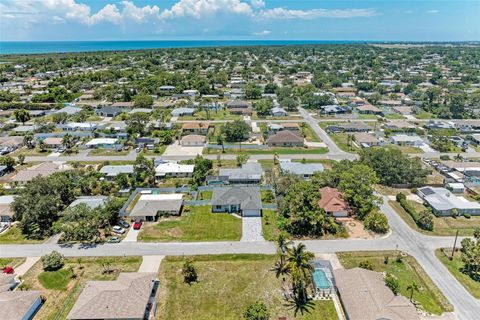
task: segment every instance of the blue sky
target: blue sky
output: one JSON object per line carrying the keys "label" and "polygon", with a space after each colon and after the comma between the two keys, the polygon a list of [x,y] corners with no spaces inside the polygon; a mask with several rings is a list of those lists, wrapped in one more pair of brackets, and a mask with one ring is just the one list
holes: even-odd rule
{"label": "blue sky", "polygon": [[0,0],[0,41],[101,40],[182,40],[186,39],[203,40],[219,39],[226,40],[259,39],[300,40],[365,40],[432,41],[457,41],[480,40],[480,0],[349,0],[323,1],[319,0],[115,0]]}

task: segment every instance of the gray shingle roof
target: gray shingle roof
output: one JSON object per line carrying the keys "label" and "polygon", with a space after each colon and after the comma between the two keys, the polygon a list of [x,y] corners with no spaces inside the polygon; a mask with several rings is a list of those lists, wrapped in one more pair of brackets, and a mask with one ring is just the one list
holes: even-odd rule
{"label": "gray shingle roof", "polygon": [[227,176],[229,180],[260,180],[263,174],[263,170],[260,163],[255,162],[247,162],[241,168],[233,169],[219,169],[219,176]]}
{"label": "gray shingle roof", "polygon": [[262,210],[262,204],[260,194],[260,187],[250,187],[238,186],[236,187],[223,187],[214,189],[211,202],[213,206],[218,205],[239,205],[242,210]]}
{"label": "gray shingle roof", "polygon": [[280,161],[280,167],[282,171],[292,173],[298,175],[311,175],[316,172],[322,172],[324,169],[323,165],[319,163],[305,163],[296,162]]}

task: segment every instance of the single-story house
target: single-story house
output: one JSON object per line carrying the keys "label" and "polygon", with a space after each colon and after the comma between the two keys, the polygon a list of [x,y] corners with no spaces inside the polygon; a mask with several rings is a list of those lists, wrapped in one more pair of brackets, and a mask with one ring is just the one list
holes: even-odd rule
{"label": "single-story house", "polygon": [[102,148],[111,149],[116,148],[120,146],[119,141],[118,139],[114,138],[96,138],[92,139],[84,144],[89,148]]}
{"label": "single-story house", "polygon": [[266,144],[270,147],[303,147],[304,145],[304,138],[297,134],[289,130],[283,130],[271,136],[267,139]]}
{"label": "single-story house", "polygon": [[335,125],[331,125],[327,126],[326,131],[329,132],[335,133],[344,132],[368,132],[373,130],[373,128],[364,123],[360,121],[355,121],[353,122],[348,122],[342,123]]}
{"label": "single-story house", "polygon": [[445,187],[453,193],[461,193],[465,192],[466,189],[464,184],[462,183],[447,183]]}
{"label": "single-story house", "polygon": [[366,104],[367,105],[358,106],[357,109],[360,114],[368,114],[379,115],[383,115],[383,111],[375,106]]}
{"label": "single-story house", "polygon": [[134,102],[132,101],[128,102],[116,102],[111,105],[113,107],[115,107],[125,109],[130,109],[134,108]]}
{"label": "single-story house", "polygon": [[0,137],[0,148],[11,147],[18,148],[22,146],[23,144],[23,136],[8,136],[4,137]]}
{"label": "single-story house", "polygon": [[36,125],[21,125],[12,129],[11,131],[17,133],[23,133],[32,132],[36,130]]}
{"label": "single-story house", "polygon": [[47,148],[57,148],[62,146],[62,144],[63,138],[53,137],[48,137],[43,140],[43,142]]}
{"label": "single-story house", "polygon": [[407,121],[403,120],[392,120],[390,121],[389,121],[384,124],[384,128],[394,131],[414,131],[416,127],[415,126],[415,125]]}
{"label": "single-story house", "polygon": [[460,215],[468,214],[473,215],[480,215],[480,203],[468,200],[464,197],[455,195],[449,190],[444,188],[428,187],[422,187],[417,190],[417,194],[432,208],[434,214],[440,216],[451,216],[455,210]]}
{"label": "single-story house", "polygon": [[183,123],[182,128],[182,134],[190,134],[203,135],[207,135],[210,126],[208,123],[196,122],[186,122],[188,123]]}
{"label": "single-story house", "polygon": [[155,145],[159,143],[161,139],[157,138],[145,137],[140,137],[135,140],[135,145],[140,148],[144,148],[145,147],[148,149],[154,149]]}
{"label": "single-story house", "polygon": [[96,113],[96,115],[104,117],[115,117],[125,111],[126,109],[118,107],[112,106],[104,106],[94,112]]}
{"label": "single-story house", "polygon": [[280,107],[275,107],[271,109],[271,112],[272,116],[279,117],[288,116],[288,114],[285,109],[284,109]]}
{"label": "single-story house", "polygon": [[342,114],[347,112],[347,109],[344,107],[337,105],[324,105],[326,106],[321,106],[322,113],[325,114],[329,115],[332,114]]}
{"label": "single-story house", "polygon": [[326,213],[334,217],[348,217],[349,213],[348,205],[344,199],[342,194],[338,189],[329,187],[325,187],[320,190],[321,197],[318,203],[319,207],[325,210]]}
{"label": "single-story house", "polygon": [[320,163],[308,163],[294,162],[289,159],[280,160],[280,168],[282,173],[286,173],[293,174],[302,178],[307,179],[314,175],[315,173],[324,171],[324,166]]}
{"label": "single-story house", "polygon": [[394,135],[390,137],[392,143],[396,145],[405,146],[421,146],[425,144],[425,143],[420,137],[416,135],[412,135],[398,134],[399,135]]}
{"label": "single-story house", "polygon": [[187,147],[193,146],[196,147],[204,146],[206,141],[206,137],[203,135],[194,134],[190,134],[183,137],[180,142],[182,146]]}
{"label": "single-story house", "polygon": [[78,198],[71,203],[71,204],[67,207],[72,208],[79,205],[84,204],[91,209],[93,209],[98,208],[107,204],[109,200],[109,198],[105,196],[79,196]]}
{"label": "single-story house", "polygon": [[62,130],[65,131],[93,131],[98,128],[98,124],[92,123],[73,122],[69,122],[69,123],[62,124],[58,124],[57,127]]}
{"label": "single-story house", "polygon": [[385,320],[420,320],[419,315],[415,307],[409,299],[401,295],[395,295],[385,284],[384,277],[381,273],[357,267],[352,269],[337,269],[333,270],[336,289],[347,319],[356,320],[354,319]]}
{"label": "single-story house", "polygon": [[12,204],[14,200],[14,196],[10,195],[3,195],[5,196],[0,196],[0,222],[9,222],[13,221],[14,212],[11,208],[11,204]]}
{"label": "single-story house", "polygon": [[159,87],[159,90],[163,92],[173,92],[175,90],[175,86],[168,85],[164,85]]}
{"label": "single-story house", "polygon": [[184,107],[182,108],[176,108],[171,111],[171,115],[174,117],[186,116],[190,116],[194,114],[195,110],[195,108],[192,108]]}
{"label": "single-story house", "polygon": [[124,319],[137,320],[150,319],[154,317],[156,310],[156,299],[158,292],[159,282],[156,277],[156,273],[148,273],[131,272],[127,273],[120,273],[117,279],[112,281],[88,281],[66,319],[73,320],[100,319]]}
{"label": "single-story house", "polygon": [[153,112],[153,109],[145,108],[135,108],[128,112],[129,114],[140,113],[145,113],[149,114]]}
{"label": "single-story house", "polygon": [[56,172],[64,171],[71,167],[67,165],[61,164],[53,162],[44,162],[22,170],[17,173],[11,180],[14,183],[23,184],[29,181],[38,176],[46,177]]}
{"label": "single-story house", "polygon": [[362,147],[367,148],[367,147],[378,146],[380,142],[379,141],[375,136],[369,133],[365,132],[356,132],[358,133],[354,133],[354,138],[356,143]]}
{"label": "single-story house", "polygon": [[252,104],[249,102],[242,100],[231,100],[226,103],[226,107],[229,109],[250,109],[252,108]]}
{"label": "single-story house", "polygon": [[413,112],[412,107],[406,106],[397,106],[399,107],[394,107],[393,110],[397,113],[403,115],[411,115]]}
{"label": "single-story house", "polygon": [[231,187],[219,187],[214,189],[211,202],[212,204],[212,212],[217,213],[223,212],[230,213],[238,213],[245,217],[260,217],[262,213],[262,205],[259,187],[233,186]]}
{"label": "single-story house", "polygon": [[107,179],[111,180],[114,178],[119,174],[124,173],[122,174],[132,175],[134,172],[134,166],[132,165],[105,165],[107,166],[103,166],[100,170],[100,173],[105,175]]}
{"label": "single-story house", "polygon": [[10,320],[32,320],[42,304],[41,291],[25,291],[17,290],[15,291],[8,291],[0,292],[0,311],[1,309],[0,317],[1,319]]}
{"label": "single-story house", "polygon": [[138,199],[133,208],[129,213],[128,216],[131,220],[138,221],[156,221],[159,216],[163,216],[180,215],[183,204],[183,194],[140,194]]}
{"label": "single-story house", "polygon": [[155,170],[157,179],[173,177],[179,177],[184,178],[192,176],[194,171],[194,165],[179,164],[173,161],[171,162],[167,162],[161,163],[157,166]]}
{"label": "single-story house", "polygon": [[73,115],[83,110],[81,109],[83,108],[71,106],[67,106],[63,108],[55,111],[54,113],[66,113],[68,115]]}
{"label": "single-story house", "polygon": [[[232,169],[228,168],[222,169],[219,170],[219,177],[226,177],[226,179],[220,179],[227,182],[229,184],[240,184],[245,185],[260,184],[262,179],[263,173],[262,167],[260,163],[250,161],[244,164],[243,164],[241,168],[236,168]],[[215,181],[212,178],[211,181]]]}
{"label": "single-story house", "polygon": [[297,123],[290,122],[286,123],[281,123],[282,128],[284,128],[281,130],[288,130],[298,134],[300,133],[300,125]]}

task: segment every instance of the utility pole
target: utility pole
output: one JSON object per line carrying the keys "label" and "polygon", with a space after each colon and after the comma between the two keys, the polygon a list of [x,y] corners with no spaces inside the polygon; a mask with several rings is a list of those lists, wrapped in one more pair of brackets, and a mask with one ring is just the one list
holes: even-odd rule
{"label": "utility pole", "polygon": [[458,236],[459,230],[457,229],[455,238],[453,247],[451,255],[450,260],[453,260],[456,247],[457,240]]}

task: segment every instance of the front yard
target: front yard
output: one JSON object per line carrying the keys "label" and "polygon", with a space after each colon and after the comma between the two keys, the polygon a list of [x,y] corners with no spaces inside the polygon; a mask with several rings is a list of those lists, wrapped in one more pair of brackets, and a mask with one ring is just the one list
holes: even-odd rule
{"label": "front yard", "polygon": [[[276,148],[254,149],[241,148],[243,149],[237,148],[225,148],[225,152],[223,154],[245,154],[250,155],[263,154],[267,154],[271,155],[276,154],[324,154],[328,152],[328,148],[323,147],[317,148],[293,147],[280,147]],[[206,148],[206,154],[222,154],[222,149],[220,148]]]}
{"label": "front yard", "polygon": [[164,284],[161,288],[159,296],[158,318],[165,320],[214,320],[218,319],[227,320],[237,320],[243,318],[243,313],[248,306],[258,300],[262,301],[267,305],[272,320],[287,316],[287,319],[308,320],[320,319],[325,320],[333,320],[338,318],[332,301],[315,301],[313,310],[303,315],[299,313],[296,318],[289,302],[284,300],[281,289],[282,283],[271,270],[277,258],[273,255],[217,255],[215,256],[197,256],[191,257],[198,274],[198,282],[191,285],[184,283],[181,270],[186,257],[168,257],[163,260],[160,270],[160,282]]}
{"label": "front yard", "polygon": [[66,258],[64,267],[57,271],[49,272],[43,271],[41,261],[37,262],[22,278],[23,282],[20,286],[20,289],[27,290],[38,290],[42,291],[42,296],[46,298],[45,302],[36,314],[35,319],[46,319],[50,320],[59,319],[65,319],[79,296],[86,281],[93,280],[114,280],[120,272],[133,272],[137,271],[142,261],[142,257],[110,257],[98,258],[86,257],[84,258]]}
{"label": "front yard", "polygon": [[[410,293],[406,288],[414,282],[419,286],[419,292],[414,292],[413,300],[417,302],[426,311],[435,314],[442,314],[443,312],[452,311],[453,308],[445,297],[413,257],[405,255],[399,263],[397,260],[398,253],[394,251],[367,251],[363,252],[352,252],[338,253],[337,256],[344,267],[348,269],[358,267],[361,262],[368,262],[374,271],[389,273],[397,277],[400,287],[400,294],[408,298],[410,297]],[[386,257],[388,257],[388,262],[386,263]]]}
{"label": "front yard", "polygon": [[159,241],[183,241],[187,242],[204,241],[236,241],[240,240],[242,233],[242,220],[227,213],[211,213],[211,206],[193,206],[191,207],[185,207],[180,217],[172,217],[166,218],[155,223],[145,223],[138,237],[140,241],[152,242]]}
{"label": "front yard", "polygon": [[42,240],[38,240],[28,239],[22,234],[20,229],[17,225],[13,225],[7,230],[0,234],[0,244],[28,244],[39,243],[43,242]]}
{"label": "front yard", "polygon": [[[437,257],[447,268],[454,277],[464,286],[466,290],[470,292],[475,298],[480,299],[480,281],[476,281],[466,274],[462,272],[464,265],[461,259],[461,252],[456,252],[452,261],[442,252],[442,249],[436,249],[435,253]],[[450,253],[452,249],[446,249],[446,253]]]}
{"label": "front yard", "polygon": [[121,150],[109,149],[99,148],[97,149],[93,149],[87,154],[90,156],[120,156],[129,155],[127,154],[131,151],[129,150]]}
{"label": "front yard", "polygon": [[[475,229],[476,228],[480,227],[480,216],[473,216],[468,219],[462,216],[456,218],[450,217],[438,217],[434,216],[433,220],[434,226],[433,231],[424,230],[419,228],[413,219],[401,206],[398,202],[392,200],[388,202],[395,210],[400,217],[413,229],[424,234],[440,236],[455,236],[457,229],[460,236],[472,236]],[[427,208],[416,201],[406,200],[414,207],[418,213]]]}

